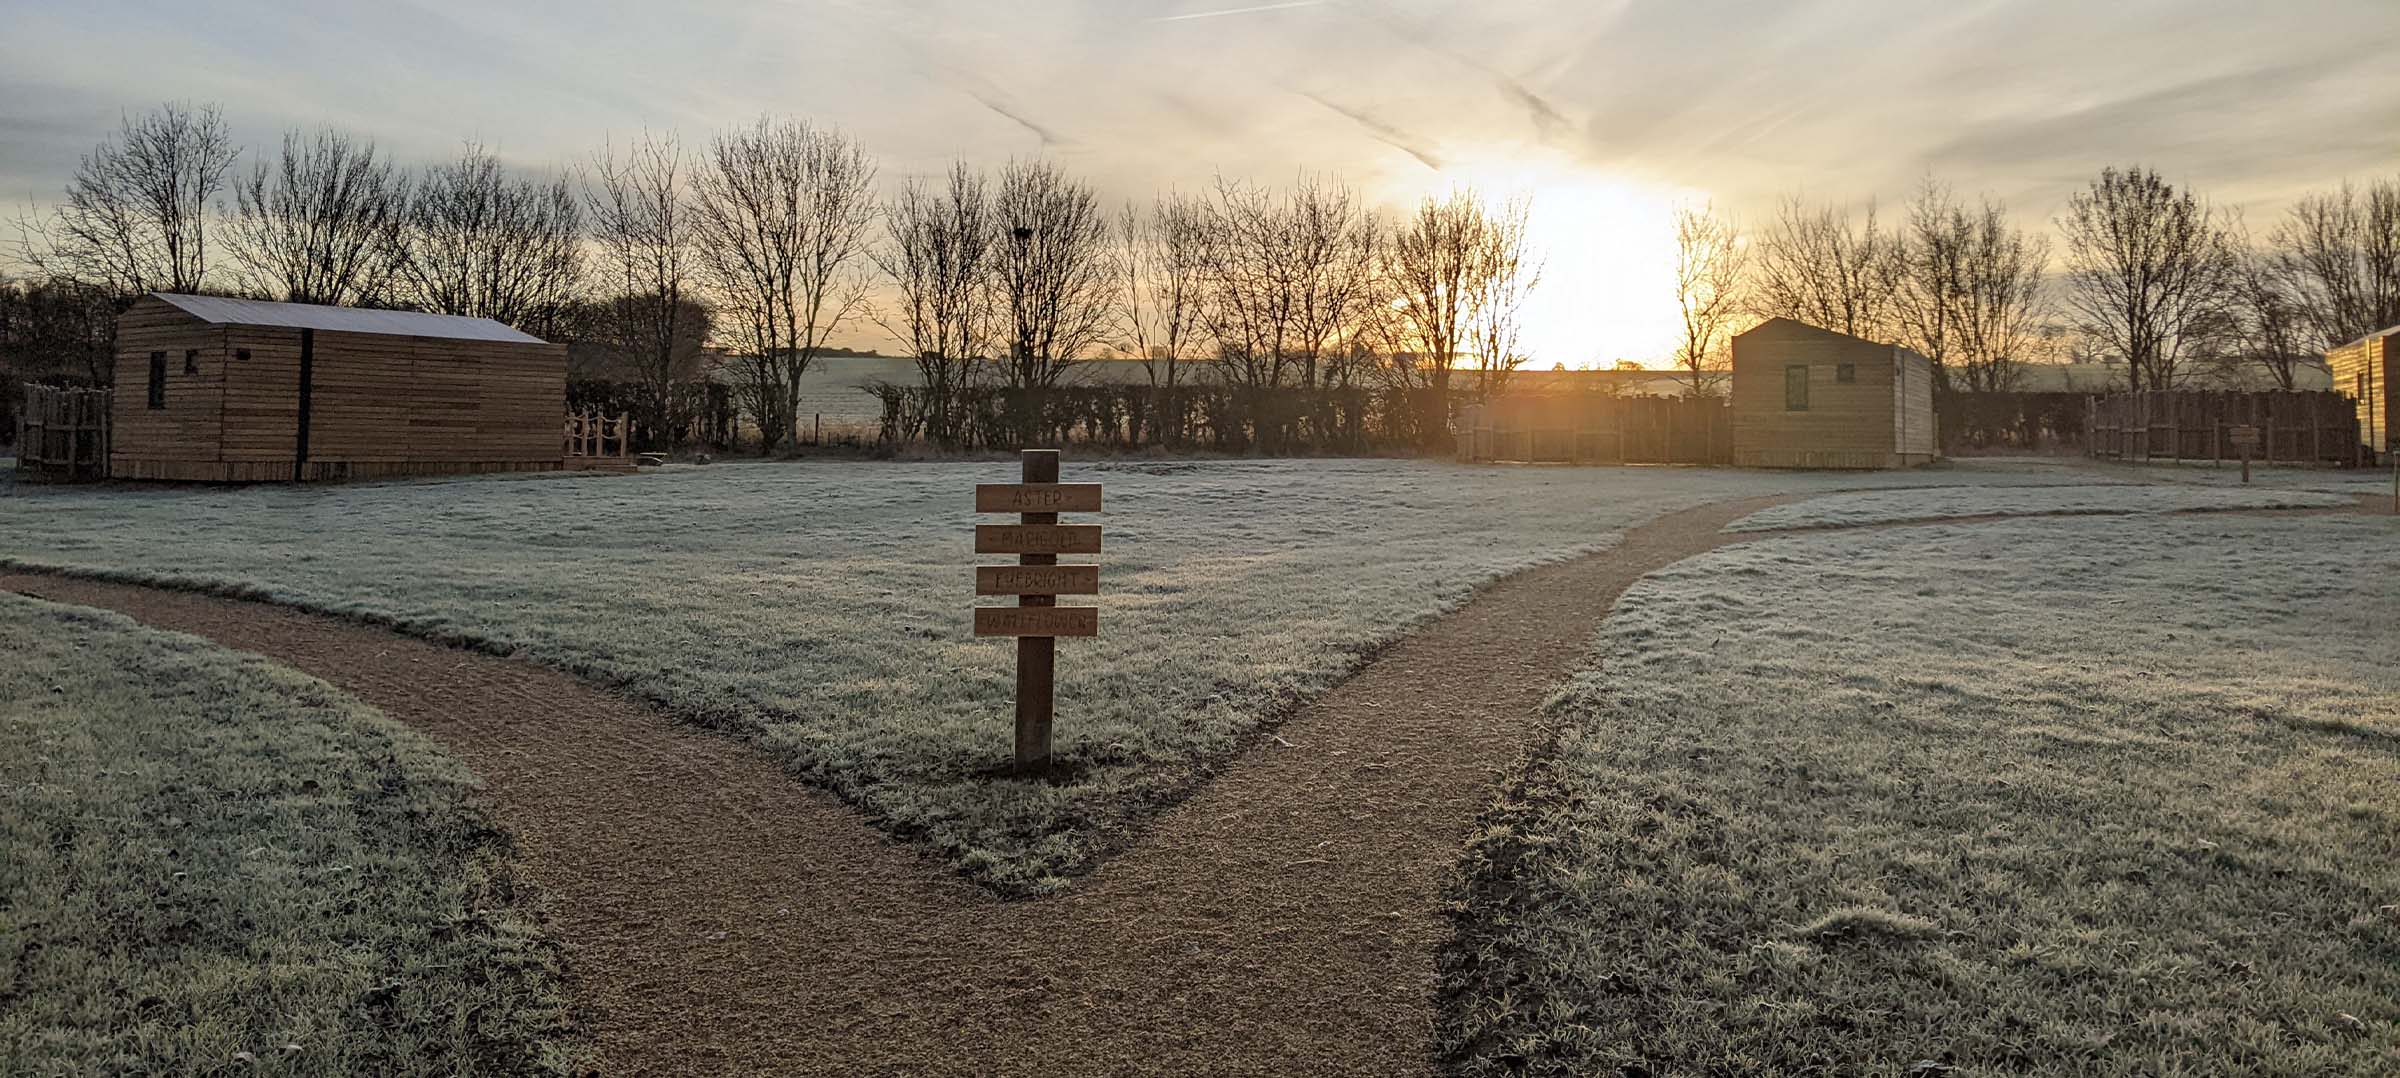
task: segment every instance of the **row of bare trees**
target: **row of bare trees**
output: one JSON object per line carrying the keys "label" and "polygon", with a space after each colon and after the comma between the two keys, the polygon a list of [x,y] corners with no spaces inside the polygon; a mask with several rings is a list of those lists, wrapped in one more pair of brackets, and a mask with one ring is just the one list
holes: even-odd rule
{"label": "row of bare trees", "polygon": [[2241,219],[2147,169],[2111,167],[2074,195],[2056,223],[2065,251],[2054,267],[2049,238],[2013,225],[2006,207],[1988,196],[1969,203],[1930,178],[1921,185],[1898,225],[1883,224],[1872,202],[1860,210],[1787,198],[1769,226],[1746,238],[1732,220],[1705,207],[1679,213],[1677,295],[1685,327],[1674,360],[1693,390],[1706,391],[1722,377],[1730,335],[1753,319],[1780,317],[1905,345],[1933,359],[1947,386],[1966,391],[2004,390],[2015,384],[2018,370],[2064,328],[2081,337],[2081,351],[2123,361],[2130,389],[2170,388],[2195,375],[2258,371],[2286,389],[2329,348],[2400,322],[2400,179],[2306,196],[2264,237],[2253,239]]}
{"label": "row of bare trees", "polygon": [[1839,332],[1903,344],[1929,357],[1954,389],[2005,389],[2028,352],[2042,316],[2048,242],[2011,224],[2005,206],[1987,197],[1970,205],[1931,179],[1920,186],[1901,224],[1886,225],[1871,202],[1860,211],[1788,197],[1766,229],[1745,241],[1732,221],[1705,208],[1684,210],[1678,215],[1678,294],[1685,329],[1674,358],[1690,386],[1705,392],[1722,376],[1730,333],[1749,321],[1782,316]]}
{"label": "row of bare trees", "polygon": [[1170,193],[1105,214],[1092,190],[1048,164],[1017,162],[991,178],[961,163],[937,180],[908,183],[886,213],[888,239],[875,258],[898,299],[881,317],[884,327],[917,355],[928,437],[946,441],[955,420],[948,405],[963,387],[981,382],[1036,389],[1059,385],[1079,358],[1104,349],[1140,359],[1153,385],[1171,389],[1200,378],[1248,388],[1335,388],[1362,385],[1449,389],[1454,371],[1474,371],[1476,392],[1492,392],[1525,358],[1518,344],[1523,303],[1540,276],[1521,201],[1493,208],[1465,190],[1424,202],[1410,218],[1387,223],[1339,180],[1305,176],[1281,191],[1222,179],[1204,194]]}
{"label": "row of bare trees", "polygon": [[395,306],[500,319],[520,326],[554,317],[580,285],[582,248],[582,207],[568,180],[513,176],[490,151],[470,144],[454,161],[405,173],[366,140],[335,131],[288,133],[277,154],[236,175],[237,151],[217,108],[171,104],[124,122],[117,136],[81,159],[60,203],[47,217],[25,219],[19,253],[37,277],[78,282],[124,296],[149,291],[228,291],[296,302]]}
{"label": "row of bare trees", "polygon": [[1047,161],[1013,161],[990,173],[962,164],[879,199],[876,162],[848,135],[799,120],[768,117],[718,133],[692,152],[667,135],[608,145],[572,175],[519,174],[479,145],[429,169],[405,170],[368,140],[338,131],[293,132],[245,169],[216,108],[172,104],[135,118],[83,160],[54,211],[25,221],[19,253],[36,281],[73,283],[121,301],[146,291],[222,292],[295,302],[394,307],[493,318],[548,337],[594,343],[651,391],[650,429],[667,429],[673,383],[694,377],[705,343],[721,345],[734,394],[771,449],[795,429],[803,378],[836,337],[871,319],[909,347],[934,414],[928,433],[945,439],[946,401],[969,384],[1038,389],[1061,385],[1077,361],[1108,351],[1138,357],[1163,388],[1202,378],[1253,388],[1450,388],[1455,371],[1472,371],[1472,392],[1495,392],[1521,362],[1521,306],[1541,275],[1522,200],[1493,206],[1462,190],[1388,222],[1339,179],[1305,177],[1281,190],[1229,181],[1109,212],[1092,187]]}

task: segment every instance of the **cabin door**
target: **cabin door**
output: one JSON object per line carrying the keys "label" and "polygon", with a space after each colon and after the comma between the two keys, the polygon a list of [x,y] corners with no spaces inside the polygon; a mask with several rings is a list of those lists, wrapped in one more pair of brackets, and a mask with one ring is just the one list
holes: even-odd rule
{"label": "cabin door", "polygon": [[301,332],[297,391],[296,436],[293,477],[294,481],[304,480],[309,455],[313,388],[313,330],[303,328]]}

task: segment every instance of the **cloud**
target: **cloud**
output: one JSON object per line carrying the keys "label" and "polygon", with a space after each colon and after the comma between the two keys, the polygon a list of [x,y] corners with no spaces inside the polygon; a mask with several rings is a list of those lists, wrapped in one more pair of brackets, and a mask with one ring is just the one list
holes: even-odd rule
{"label": "cloud", "polygon": [[1020,113],[995,101],[983,93],[970,89],[963,91],[990,111],[1014,123],[1037,136],[1045,148],[1061,144],[1066,141],[1051,130],[1027,118]]}
{"label": "cloud", "polygon": [[1323,6],[1327,0],[1291,0],[1291,2],[1274,3],[1155,17],[1152,22],[1179,22]]}
{"label": "cloud", "polygon": [[1293,91],[1299,95],[1351,121],[1379,141],[1406,152],[1428,168],[1439,173],[1445,166],[1440,156],[1425,146],[1422,140],[1364,111],[1340,105],[1316,94],[1305,91]]}

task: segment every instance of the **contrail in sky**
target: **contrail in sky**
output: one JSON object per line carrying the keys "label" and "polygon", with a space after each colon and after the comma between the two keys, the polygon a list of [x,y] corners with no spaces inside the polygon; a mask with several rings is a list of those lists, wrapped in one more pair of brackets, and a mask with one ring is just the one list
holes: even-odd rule
{"label": "contrail in sky", "polygon": [[1327,0],[1294,0],[1294,2],[1277,3],[1159,17],[1151,21],[1183,21],[1316,6],[1322,6]]}

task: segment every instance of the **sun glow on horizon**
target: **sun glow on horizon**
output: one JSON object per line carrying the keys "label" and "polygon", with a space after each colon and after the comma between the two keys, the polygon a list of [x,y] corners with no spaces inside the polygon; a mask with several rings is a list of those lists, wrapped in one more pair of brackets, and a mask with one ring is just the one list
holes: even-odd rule
{"label": "sun glow on horizon", "polygon": [[1523,339],[1528,369],[1613,367],[1619,360],[1634,360],[1647,367],[1664,367],[1677,332],[1674,301],[1674,212],[1684,195],[1571,162],[1526,161],[1521,159],[1485,166],[1460,165],[1443,170],[1446,182],[1472,185],[1480,196],[1497,204],[1516,194],[1530,195],[1529,243],[1543,264],[1542,278],[1525,303]]}

